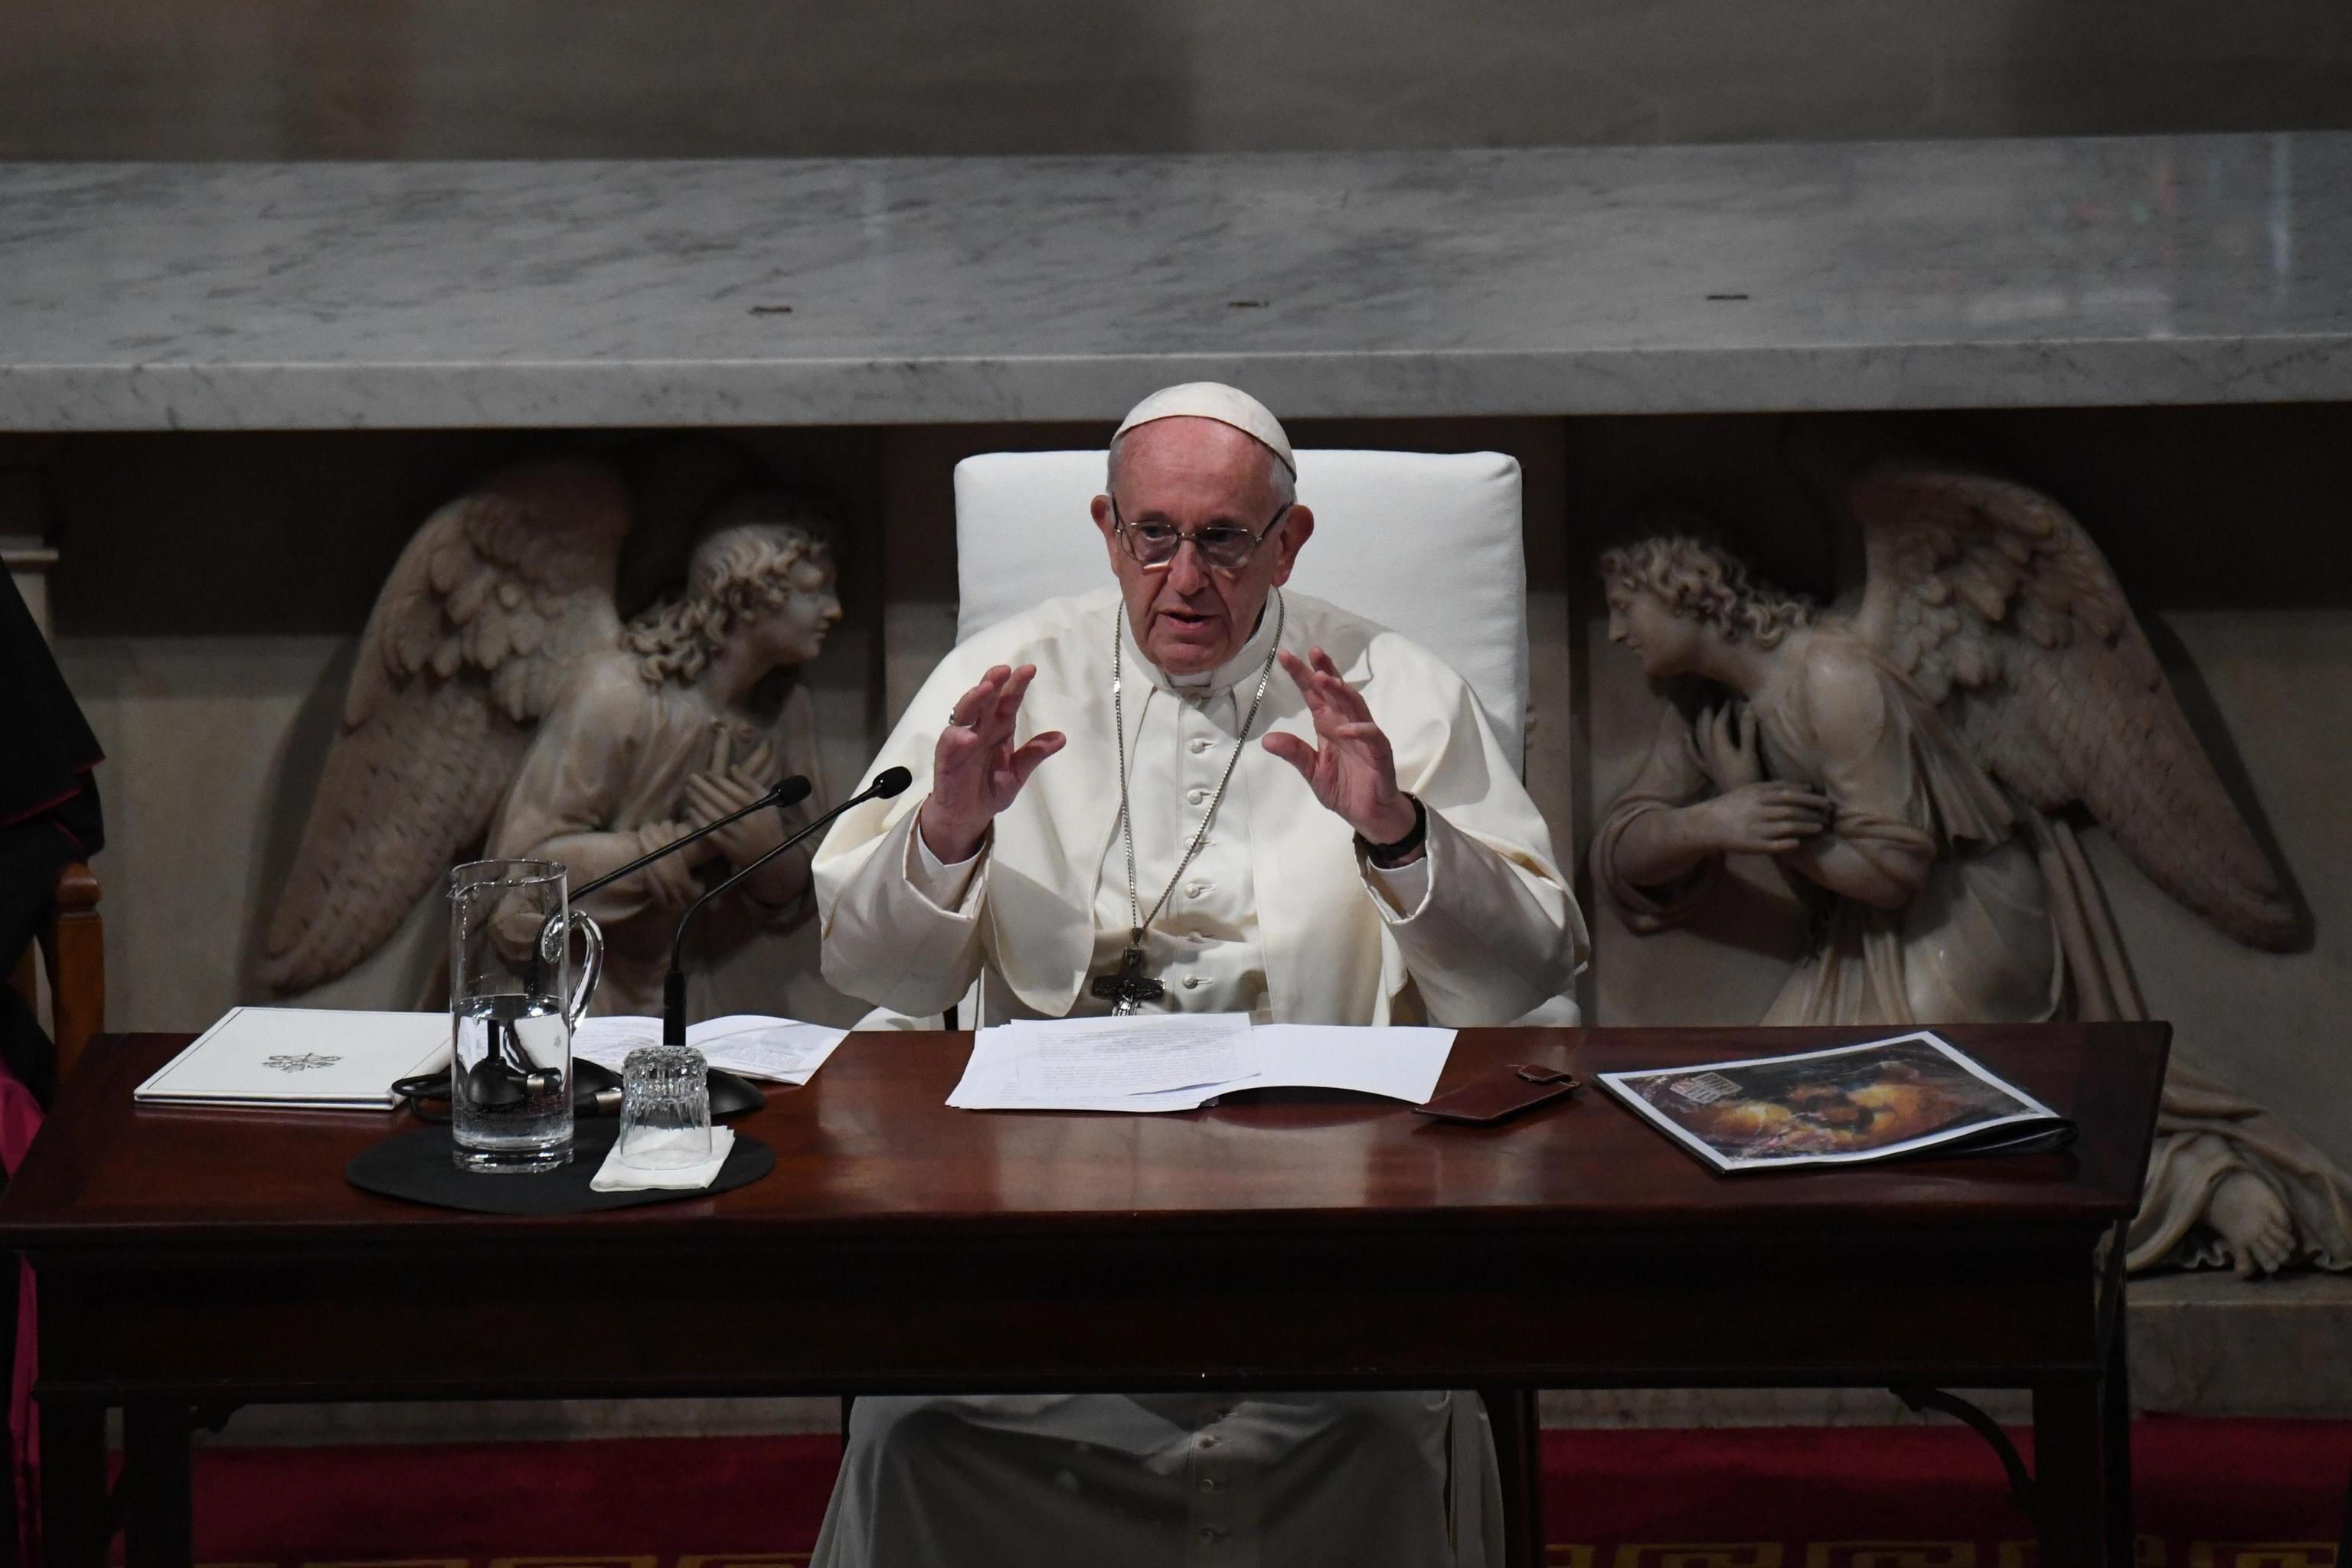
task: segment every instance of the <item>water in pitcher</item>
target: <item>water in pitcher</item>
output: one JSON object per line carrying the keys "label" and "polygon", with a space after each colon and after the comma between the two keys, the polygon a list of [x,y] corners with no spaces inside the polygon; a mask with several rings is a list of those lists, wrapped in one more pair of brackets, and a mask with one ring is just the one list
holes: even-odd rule
{"label": "water in pitcher", "polygon": [[[571,1161],[572,1137],[569,1028],[560,999],[549,996],[488,994],[466,1000],[456,1008],[452,1110],[460,1165],[476,1171],[524,1173],[551,1169]],[[492,1057],[509,1070],[482,1074],[476,1067]]]}

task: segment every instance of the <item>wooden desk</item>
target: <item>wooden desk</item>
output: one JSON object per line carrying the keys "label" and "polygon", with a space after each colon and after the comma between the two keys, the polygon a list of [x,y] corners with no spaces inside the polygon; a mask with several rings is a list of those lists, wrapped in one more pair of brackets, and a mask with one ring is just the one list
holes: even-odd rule
{"label": "wooden desk", "polygon": [[[2129,1562],[2117,1230],[2137,1205],[2169,1030],[2147,1024],[1951,1028],[1954,1042],[2082,1123],[2069,1151],[1719,1180],[1596,1089],[1495,1130],[1441,1125],[1373,1100],[1245,1103],[1167,1116],[955,1112],[941,1104],[965,1060],[964,1036],[856,1036],[805,1089],[778,1091],[747,1127],[778,1152],[771,1178],[719,1197],[565,1218],[489,1217],[408,1205],[346,1186],[345,1161],[396,1124],[388,1116],[133,1109],[130,1093],[184,1037],[128,1036],[94,1046],[0,1206],[0,1245],[23,1249],[38,1270],[45,1498],[53,1564],[98,1564],[104,1548],[103,1412],[125,1407],[130,1563],[189,1561],[186,1442],[191,1408],[250,1401],[1247,1387],[1900,1386],[2032,1388],[2044,1565]],[[1571,1064],[1580,1071],[1788,1051],[1884,1030],[1465,1031],[1444,1083],[1517,1060]]]}

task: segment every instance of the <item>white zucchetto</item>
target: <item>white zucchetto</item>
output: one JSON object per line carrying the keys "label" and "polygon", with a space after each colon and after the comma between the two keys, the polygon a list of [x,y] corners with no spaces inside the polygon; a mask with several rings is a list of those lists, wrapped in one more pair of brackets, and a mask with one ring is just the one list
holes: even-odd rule
{"label": "white zucchetto", "polygon": [[1273,414],[1255,397],[1231,385],[1211,382],[1197,382],[1170,386],[1151,394],[1132,408],[1114,433],[1114,441],[1137,426],[1170,417],[1191,416],[1212,419],[1237,428],[1265,445],[1295,478],[1296,461],[1286,434]]}

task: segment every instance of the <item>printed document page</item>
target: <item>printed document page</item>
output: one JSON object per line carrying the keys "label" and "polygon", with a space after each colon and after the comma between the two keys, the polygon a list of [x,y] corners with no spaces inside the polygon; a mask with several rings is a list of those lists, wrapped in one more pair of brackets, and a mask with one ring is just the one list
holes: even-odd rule
{"label": "printed document page", "polygon": [[1247,1015],[1166,1015],[1055,1020],[1024,1020],[978,1032],[967,1070],[947,1103],[961,1108],[1160,1110],[1189,1109],[1225,1089],[1258,1079]]}
{"label": "printed document page", "polygon": [[1360,1027],[1307,1025],[1260,1025],[1252,1031],[1252,1042],[1260,1055],[1259,1084],[1231,1087],[1308,1087],[1354,1090],[1420,1104],[1433,1097],[1457,1034],[1452,1028],[1409,1026]]}
{"label": "printed document page", "polygon": [[[687,1043],[702,1052],[709,1066],[747,1077],[793,1085],[804,1084],[831,1055],[848,1031],[762,1015],[731,1015],[688,1026]],[[630,1050],[661,1043],[661,1020],[650,1016],[618,1016],[583,1019],[574,1032],[573,1053],[619,1073]]]}
{"label": "printed document page", "polygon": [[1235,1014],[1017,1022],[979,1032],[966,1072],[947,1103],[972,1110],[1044,1109],[1166,1111],[1193,1109],[1228,1091],[1265,1088],[1323,1088],[1379,1095],[1417,1104],[1433,1096],[1456,1036],[1453,1028],[1249,1025],[1246,1016]]}

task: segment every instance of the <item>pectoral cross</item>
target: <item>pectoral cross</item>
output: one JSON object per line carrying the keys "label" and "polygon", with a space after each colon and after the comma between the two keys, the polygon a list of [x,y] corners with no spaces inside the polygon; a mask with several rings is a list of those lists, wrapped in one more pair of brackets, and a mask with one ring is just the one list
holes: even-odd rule
{"label": "pectoral cross", "polygon": [[1111,1016],[1129,1016],[1139,1012],[1139,1003],[1159,1000],[1165,992],[1161,983],[1142,974],[1144,953],[1139,939],[1124,949],[1118,974],[1095,977],[1090,987],[1092,995],[1112,1001]]}

